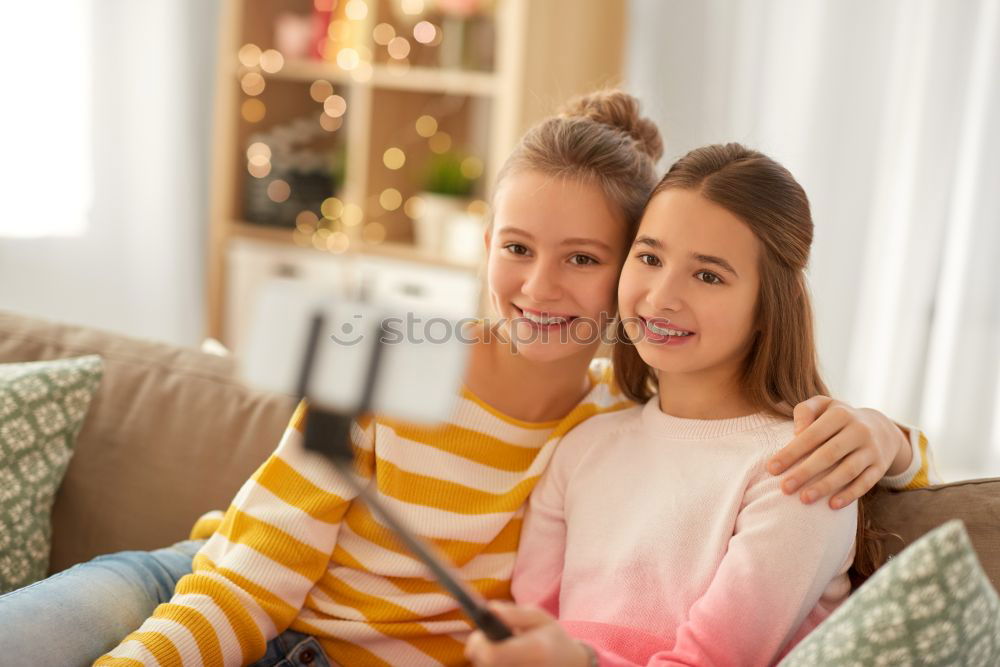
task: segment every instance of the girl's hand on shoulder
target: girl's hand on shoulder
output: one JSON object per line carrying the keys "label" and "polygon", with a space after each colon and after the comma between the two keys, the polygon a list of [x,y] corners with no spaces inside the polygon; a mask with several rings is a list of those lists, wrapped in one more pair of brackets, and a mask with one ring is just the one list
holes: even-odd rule
{"label": "girl's hand on shoulder", "polygon": [[864,495],[892,468],[899,471],[906,470],[912,457],[910,445],[902,430],[878,410],[864,408],[860,409],[820,394],[798,404],[793,411],[796,436],[768,462],[768,471],[775,475],[787,471],[781,484],[783,492],[790,494],[800,490],[800,499],[807,504],[832,494],[829,506],[834,509],[842,508]]}
{"label": "girl's hand on shoulder", "polygon": [[556,665],[570,667],[587,667],[590,661],[588,651],[582,644],[569,636],[549,613],[537,608],[517,606],[509,603],[491,602],[489,606],[514,632],[514,636],[501,642],[492,643],[478,630],[472,633],[466,643],[465,656],[477,667],[499,667],[514,666],[523,667]]}

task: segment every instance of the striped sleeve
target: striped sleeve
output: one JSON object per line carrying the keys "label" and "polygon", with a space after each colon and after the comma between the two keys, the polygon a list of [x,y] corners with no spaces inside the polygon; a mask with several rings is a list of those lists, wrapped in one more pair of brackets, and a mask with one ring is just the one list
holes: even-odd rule
{"label": "striped sleeve", "polygon": [[[303,447],[304,405],[300,404],[277,448],[239,490],[215,531],[194,558],[193,573],[181,578],[170,601],[157,607],[152,616],[111,651],[98,659],[94,665],[228,666],[253,663],[265,654],[267,642],[289,627],[301,608],[309,591],[325,572],[337,540],[340,524],[353,494],[326,460]],[[371,477],[374,448],[374,420],[370,417],[352,424],[351,437],[357,460],[356,477]]]}
{"label": "striped sleeve", "polygon": [[891,489],[902,490],[911,490],[944,483],[934,465],[928,439],[924,433],[916,427],[900,424],[903,429],[907,431],[912,452],[912,458],[909,468],[898,475],[883,477],[878,484]]}

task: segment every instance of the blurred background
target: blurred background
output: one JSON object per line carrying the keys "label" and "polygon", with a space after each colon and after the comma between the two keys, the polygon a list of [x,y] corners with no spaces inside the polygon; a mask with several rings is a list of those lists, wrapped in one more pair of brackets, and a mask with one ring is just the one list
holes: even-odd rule
{"label": "blurred background", "polygon": [[494,174],[521,132],[573,94],[617,84],[638,96],[667,139],[662,170],[694,146],[738,140],[777,158],[797,176],[811,198],[817,232],[810,271],[823,372],[835,396],[925,428],[946,481],[1000,474],[1000,0],[703,0],[50,0],[7,7],[0,44],[7,93],[0,107],[0,127],[6,132],[0,168],[0,308],[193,347],[211,336],[238,353],[255,292],[272,275],[338,283],[444,307],[468,297],[469,277],[479,273],[482,222]]}

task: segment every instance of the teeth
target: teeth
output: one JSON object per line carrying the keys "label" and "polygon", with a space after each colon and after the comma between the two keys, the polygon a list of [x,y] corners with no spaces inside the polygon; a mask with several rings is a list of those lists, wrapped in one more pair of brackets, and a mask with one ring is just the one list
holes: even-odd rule
{"label": "teeth", "polygon": [[684,332],[667,328],[660,327],[650,322],[646,322],[650,330],[659,335],[684,336],[692,335],[690,332]]}
{"label": "teeth", "polygon": [[567,318],[563,317],[552,317],[538,316],[522,310],[523,315],[530,321],[540,324],[545,324],[562,323],[567,321]]}

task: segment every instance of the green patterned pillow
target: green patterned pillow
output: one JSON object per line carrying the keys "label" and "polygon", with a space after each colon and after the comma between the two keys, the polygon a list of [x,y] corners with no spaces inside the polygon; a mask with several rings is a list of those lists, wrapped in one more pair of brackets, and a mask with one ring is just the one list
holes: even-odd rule
{"label": "green patterned pillow", "polygon": [[61,482],[73,452],[74,442],[102,376],[102,365],[100,356],[93,355],[72,359],[6,364],[0,365],[0,595],[46,577],[48,567],[51,534],[50,513],[55,494]]}
{"label": "green patterned pillow", "polygon": [[957,665],[986,667],[1000,665],[1000,600],[978,561],[961,520],[952,520],[919,538],[881,568],[822,623],[796,646],[781,663],[781,667],[889,665]]}

